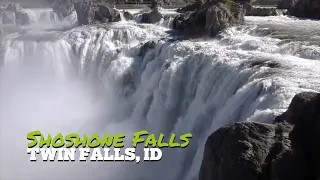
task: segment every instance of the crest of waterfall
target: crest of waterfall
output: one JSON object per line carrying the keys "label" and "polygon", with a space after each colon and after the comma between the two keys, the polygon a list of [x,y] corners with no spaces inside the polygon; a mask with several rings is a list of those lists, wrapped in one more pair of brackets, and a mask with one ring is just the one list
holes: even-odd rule
{"label": "crest of waterfall", "polygon": [[[30,32],[23,34],[6,36],[1,43],[1,71],[0,100],[1,142],[9,144],[11,153],[25,152],[25,133],[36,127],[44,132],[55,132],[70,133],[71,130],[76,132],[127,133],[127,146],[130,147],[130,136],[134,131],[145,129],[154,134],[164,133],[167,139],[170,133],[180,134],[192,133],[193,137],[188,148],[163,149],[163,158],[160,162],[120,163],[97,163],[88,165],[79,163],[59,165],[53,163],[49,165],[42,162],[33,165],[22,163],[27,161],[27,154],[23,160],[7,158],[5,153],[1,154],[2,163],[7,171],[0,173],[1,177],[19,177],[23,174],[42,171],[34,176],[50,178],[50,168],[56,168],[55,177],[65,177],[67,172],[77,172],[77,177],[89,179],[106,177],[119,180],[125,179],[182,180],[197,180],[205,141],[208,136],[220,127],[243,121],[253,121],[269,123],[278,115],[285,111],[294,95],[302,91],[319,91],[320,83],[320,69],[317,39],[320,37],[319,23],[285,17],[247,17],[247,25],[229,28],[221,34],[221,39],[207,40],[177,40],[176,33],[160,24],[140,24],[133,21],[79,27],[63,32],[52,31]],[[3,137],[9,132],[15,132],[20,145],[7,142]],[[315,36],[306,38],[289,36],[297,30],[303,36],[311,33]],[[6,163],[20,164],[13,169]],[[301,28],[306,24],[310,25],[308,30]],[[146,42],[153,42],[154,46],[146,46]]]}

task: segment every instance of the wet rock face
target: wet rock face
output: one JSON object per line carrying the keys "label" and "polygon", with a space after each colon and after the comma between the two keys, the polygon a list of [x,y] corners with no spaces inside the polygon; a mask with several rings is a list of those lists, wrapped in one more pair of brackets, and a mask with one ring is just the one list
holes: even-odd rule
{"label": "wet rock face", "polygon": [[289,9],[290,14],[294,16],[305,18],[320,19],[320,1],[318,0],[300,0],[296,5]]}
{"label": "wet rock face", "polygon": [[188,5],[182,8],[177,9],[177,13],[178,12],[182,13],[190,11],[195,11],[201,7],[204,3],[202,0],[197,0],[196,2]]}
{"label": "wet rock face", "polygon": [[299,0],[283,0],[281,1],[280,1],[277,7],[279,9],[290,9],[297,4]]}
{"label": "wet rock face", "polygon": [[26,25],[30,23],[30,20],[26,12],[24,11],[23,10],[19,4],[7,3],[3,3],[5,4],[1,4],[0,13],[0,25],[5,24],[11,24],[22,25]]}
{"label": "wet rock face", "polygon": [[164,17],[160,12],[158,7],[157,7],[155,8],[151,11],[152,12],[142,14],[141,22],[144,23],[156,23],[160,21],[160,20],[164,18]]}
{"label": "wet rock face", "polygon": [[287,111],[280,116],[275,119],[275,122],[287,122],[295,126],[294,130],[291,134],[292,138],[294,138],[295,142],[299,142],[303,148],[306,156],[308,165],[310,172],[311,177],[309,179],[320,179],[320,140],[319,142],[320,134],[320,93],[307,93],[301,93],[294,97]]}
{"label": "wet rock face", "polygon": [[92,1],[83,1],[79,2],[75,2],[74,4],[74,8],[77,14],[78,20],[79,25],[85,25],[97,23],[113,22],[117,22],[121,20],[120,12],[117,10],[109,7],[105,5],[98,4]]}
{"label": "wet rock face", "polygon": [[11,3],[7,5],[6,11],[14,12],[14,13],[18,12],[22,10],[22,6],[21,8],[20,4],[15,4]]}
{"label": "wet rock face", "polygon": [[308,93],[301,93],[295,96],[286,112],[276,118],[274,124],[264,124],[251,122],[237,123],[229,127],[225,127],[221,128],[212,134],[207,140],[203,157],[201,168],[199,175],[199,180],[259,180],[263,179],[270,180],[299,180],[308,179],[315,180],[320,178],[320,140],[320,93],[306,92]]}
{"label": "wet rock face", "polygon": [[128,21],[129,20],[133,20],[134,17],[133,16],[130,12],[126,11],[124,11],[123,14],[124,18]]}
{"label": "wet rock face", "polygon": [[246,16],[276,16],[280,15],[280,14],[276,8],[267,8],[259,7],[255,7],[250,4],[247,3],[243,5],[244,8],[246,12]]}
{"label": "wet rock face", "polygon": [[155,48],[155,47],[158,42],[156,41],[149,41],[144,44],[142,46],[140,50],[139,55],[140,56],[144,57],[147,52],[151,49]]}
{"label": "wet rock face", "polygon": [[191,37],[207,36],[214,37],[221,31],[226,28],[234,25],[243,24],[244,22],[244,15],[245,11],[241,5],[234,2],[235,1],[223,0],[220,1],[216,0],[211,0],[213,1],[208,1],[204,3],[198,8],[197,8],[195,12],[186,12],[176,17],[173,22],[173,27],[176,29],[184,32],[186,36]]}
{"label": "wet rock face", "polygon": [[85,2],[78,2],[74,3],[74,8],[77,14],[78,22],[79,25],[85,25],[92,24],[94,23],[94,19],[95,13],[98,9],[98,8],[95,3],[87,1]]}
{"label": "wet rock face", "polygon": [[107,6],[101,5],[97,5],[98,10],[95,12],[95,16],[94,19],[100,22],[117,22],[121,20],[120,12],[117,10],[111,8]]}
{"label": "wet rock face", "polygon": [[60,15],[60,17],[64,18],[70,15],[74,10],[74,5],[72,0],[55,0],[52,4],[51,6],[54,11],[55,12]]}
{"label": "wet rock face", "polygon": [[290,15],[303,18],[320,19],[320,1],[318,0],[283,0],[278,4],[278,8],[281,9],[288,9],[290,14]]}
{"label": "wet rock face", "polygon": [[118,10],[111,8],[108,6],[98,1],[82,0],[54,0],[51,6],[53,10],[63,18],[68,16],[74,11],[76,11],[79,25],[85,25],[97,23],[113,22],[117,22],[121,20],[120,12]]}
{"label": "wet rock face", "polygon": [[30,24],[30,20],[29,17],[26,12],[20,11],[15,13],[16,17],[16,24],[22,25],[26,25]]}

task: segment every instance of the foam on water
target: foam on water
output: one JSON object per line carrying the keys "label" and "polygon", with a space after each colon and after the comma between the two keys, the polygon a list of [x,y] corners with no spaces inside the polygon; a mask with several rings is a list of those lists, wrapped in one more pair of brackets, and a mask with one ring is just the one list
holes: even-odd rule
{"label": "foam on water", "polygon": [[[312,32],[319,33],[317,21],[310,24],[309,20],[301,20],[285,17],[246,17],[247,25],[230,28],[223,32],[220,40],[190,40],[178,41],[171,30],[160,25],[141,24],[131,21],[92,26],[82,26],[63,32],[47,32],[27,33],[23,35],[7,36],[1,43],[1,55],[2,59],[0,100],[1,142],[9,144],[11,148],[1,152],[1,178],[18,178],[41,169],[44,173],[33,174],[33,177],[66,177],[66,173],[74,171],[78,173],[68,177],[91,179],[113,179],[192,180],[197,180],[206,138],[219,127],[241,121],[252,121],[270,123],[276,116],[285,111],[294,95],[302,91],[318,91],[320,86],[320,68],[318,50],[319,46],[313,42],[313,36],[305,40],[303,46],[298,45],[301,41],[299,36],[288,36],[294,31],[303,31],[302,36]],[[164,133],[167,137],[171,133],[181,134],[190,132],[194,135],[189,147],[182,149],[163,149],[163,159],[156,163],[141,162],[137,165],[133,163],[75,163],[62,166],[40,162],[27,164],[28,157],[25,151],[25,133],[36,128],[46,132],[74,132],[127,133],[129,137],[134,131],[144,129],[157,134]],[[154,48],[141,50],[145,42],[152,41],[157,42]],[[16,141],[5,141],[9,133],[15,133]],[[7,155],[10,153],[24,158],[18,159]],[[305,24],[309,24],[306,30],[302,28]],[[49,172],[54,167],[56,172]]]}

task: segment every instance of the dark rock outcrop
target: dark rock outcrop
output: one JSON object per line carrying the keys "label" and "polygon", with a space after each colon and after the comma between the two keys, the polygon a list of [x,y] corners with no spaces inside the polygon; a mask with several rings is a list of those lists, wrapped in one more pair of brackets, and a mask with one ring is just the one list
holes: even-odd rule
{"label": "dark rock outcrop", "polygon": [[283,0],[278,4],[278,8],[281,9],[288,9],[290,15],[303,18],[320,19],[320,1],[318,0]]}
{"label": "dark rock outcrop", "polygon": [[124,11],[123,14],[124,18],[128,21],[129,20],[133,20],[134,17],[133,16],[130,12],[126,11]]}
{"label": "dark rock outcrop", "polygon": [[78,2],[74,3],[74,8],[77,14],[78,24],[80,25],[84,25],[93,24],[94,22],[95,12],[98,11],[98,7],[97,6],[94,2],[86,1],[84,2]]}
{"label": "dark rock outcrop", "polygon": [[95,15],[94,19],[100,22],[116,22],[121,21],[121,19],[120,12],[117,10],[109,7],[105,5],[97,5],[98,9],[95,13]]}
{"label": "dark rock outcrop", "polygon": [[186,36],[191,37],[207,36],[214,37],[222,30],[228,27],[235,25],[244,23],[244,15],[245,11],[241,5],[230,0],[213,0],[211,1],[207,1],[194,12],[187,12],[176,17],[173,22],[173,27],[178,30],[183,31]]}
{"label": "dark rock outcrop", "polygon": [[258,5],[262,5],[273,6],[278,4],[280,0],[254,0],[250,2],[253,2]]}
{"label": "dark rock outcrop", "polygon": [[248,16],[271,16],[286,15],[287,13],[287,11],[278,9],[277,8],[269,7],[255,7],[252,5],[248,3],[244,4],[243,3],[243,8],[244,8],[246,12],[245,15]]}
{"label": "dark rock outcrop", "polygon": [[77,16],[79,25],[85,25],[97,23],[113,22],[117,22],[121,20],[120,12],[117,9],[111,8],[103,3],[97,1],[83,0],[53,0],[52,4],[51,6],[53,10],[63,18],[69,16],[74,10],[77,14]]}
{"label": "dark rock outcrop", "polygon": [[155,47],[157,43],[157,41],[149,41],[145,43],[141,46],[141,48],[139,54],[139,56],[143,56],[141,57],[145,56],[146,53],[151,49],[155,48]]}
{"label": "dark rock outcrop", "polygon": [[219,129],[210,136],[207,140],[200,172],[199,177],[200,180],[287,180],[315,180],[320,178],[320,140],[320,93],[307,92],[296,95],[293,99],[287,111],[275,119],[274,124],[266,124],[250,122],[241,123],[237,123],[229,127],[224,127]]}
{"label": "dark rock outcrop", "polygon": [[16,18],[16,14],[14,12],[8,11],[4,11],[0,12],[2,24],[15,24]]}
{"label": "dark rock outcrop", "polygon": [[235,0],[233,1],[237,2],[241,4],[250,3],[253,1],[251,0]]}
{"label": "dark rock outcrop", "polygon": [[142,15],[141,22],[144,23],[156,23],[160,21],[160,20],[164,18],[164,17],[159,10],[159,9],[160,8],[157,7],[153,8],[151,12],[147,13],[143,13]]}
{"label": "dark rock outcrop", "polygon": [[10,11],[15,13],[21,11],[22,10],[22,6],[21,8],[20,4],[10,3],[7,5],[6,11]]}
{"label": "dark rock outcrop", "polygon": [[21,25],[26,25],[30,24],[30,20],[31,21],[27,13],[23,11],[19,11],[15,13],[15,19],[16,17],[15,22],[15,23]]}
{"label": "dark rock outcrop", "polygon": [[158,7],[163,7],[164,3],[163,0],[151,0],[151,4],[148,6],[150,9],[154,9]]}
{"label": "dark rock outcrop", "polygon": [[85,25],[97,23],[113,22],[117,22],[121,20],[120,12],[117,10],[109,7],[105,5],[98,4],[92,1],[81,1],[83,2],[78,2],[74,3],[74,8],[77,14],[78,20],[79,25]]}
{"label": "dark rock outcrop", "polygon": [[284,0],[280,1],[277,7],[279,9],[290,9],[295,6],[298,2],[300,0]]}
{"label": "dark rock outcrop", "polygon": [[74,10],[74,5],[72,0],[55,0],[52,4],[51,6],[55,13],[57,13],[60,17],[64,18],[70,15]]}
{"label": "dark rock outcrop", "polygon": [[306,18],[319,19],[320,19],[320,1],[318,0],[301,0],[291,8],[289,9],[290,15],[298,17]]}
{"label": "dark rock outcrop", "polygon": [[193,3],[186,6],[182,8],[177,9],[177,12],[182,13],[184,13],[190,11],[195,11],[201,7],[204,3],[202,0],[195,0],[197,1]]}
{"label": "dark rock outcrop", "polygon": [[6,2],[2,4],[1,3],[0,14],[0,24],[11,24],[22,25],[26,25],[30,23],[30,21],[29,17],[25,11],[23,11],[22,7],[18,4]]}

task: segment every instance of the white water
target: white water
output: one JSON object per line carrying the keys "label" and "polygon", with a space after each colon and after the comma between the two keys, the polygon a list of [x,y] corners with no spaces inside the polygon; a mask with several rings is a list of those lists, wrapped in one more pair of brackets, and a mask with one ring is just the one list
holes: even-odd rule
{"label": "white water", "polygon": [[[203,149],[206,138],[219,127],[240,121],[272,122],[275,116],[285,111],[294,95],[299,92],[313,90],[318,92],[320,85],[319,43],[320,22],[294,19],[286,17],[247,17],[247,25],[240,27],[234,27],[223,32],[221,40],[172,41],[171,31],[163,24],[153,25],[122,22],[105,25],[80,27],[66,31],[60,25],[55,23],[46,30],[41,30],[37,24],[30,25],[23,34],[12,33],[3,38],[1,43],[0,100],[1,144],[6,144],[0,151],[1,166],[0,179],[22,179],[26,177],[49,179],[113,179],[192,180],[197,179],[202,157]],[[182,149],[164,149],[162,161],[149,163],[142,162],[138,164],[132,163],[97,162],[93,163],[67,163],[61,164],[39,162],[30,164],[26,152],[26,133],[37,129],[54,134],[59,132],[66,133],[74,132],[85,133],[125,133],[129,135],[138,130],[145,129],[154,133],[194,133],[189,147]],[[139,56],[141,45],[150,40],[159,40],[155,48],[148,51],[143,57]],[[128,145],[131,137],[127,137]]]}

